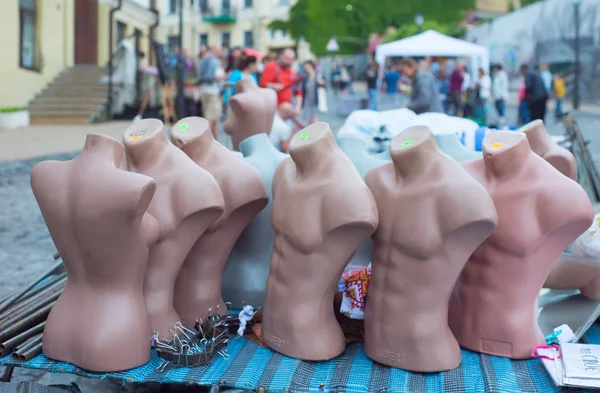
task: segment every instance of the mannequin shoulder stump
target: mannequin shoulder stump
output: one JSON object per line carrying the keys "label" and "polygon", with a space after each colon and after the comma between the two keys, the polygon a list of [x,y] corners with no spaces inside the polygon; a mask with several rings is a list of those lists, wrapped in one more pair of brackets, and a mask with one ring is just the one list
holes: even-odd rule
{"label": "mannequin shoulder stump", "polygon": [[371,192],[362,179],[358,178],[356,182],[348,182],[326,192],[322,208],[325,227],[330,233],[344,229],[353,228],[366,234],[365,239],[373,234],[377,228],[379,220],[379,215],[375,200]]}
{"label": "mannequin shoulder stump", "polygon": [[34,195],[40,187],[43,187],[50,183],[54,184],[58,176],[68,168],[70,161],[65,162],[61,161],[43,161],[33,166],[30,176],[30,182]]}
{"label": "mannequin shoulder stump", "polygon": [[226,200],[227,209],[231,212],[240,208],[253,206],[257,213],[261,211],[268,203],[269,199],[264,185],[257,169],[235,156],[235,166],[222,181],[220,185],[222,190],[227,189],[232,190],[224,196]]}
{"label": "mannequin shoulder stump", "polygon": [[560,150],[556,149],[558,150],[544,157],[550,164],[564,175],[577,182],[578,172],[576,163],[572,154],[564,149]]}
{"label": "mannequin shoulder stump", "polygon": [[[550,215],[541,215],[540,220],[543,226],[553,230],[560,226],[573,225],[577,228],[579,233],[583,233],[592,224],[594,217],[594,213],[593,206],[585,190],[576,182],[565,176],[561,176],[557,173],[557,182],[556,186],[550,186],[542,193],[540,193],[540,204],[546,204],[548,207],[548,211],[557,213]],[[559,187],[570,191],[558,193],[552,191]],[[568,209],[564,208],[568,205]]]}
{"label": "mannequin shoulder stump", "polygon": [[272,183],[272,187],[271,192],[274,199],[277,189],[282,183],[286,174],[293,170],[294,164],[292,158],[288,156],[281,161],[277,167],[274,174]]}
{"label": "mannequin shoulder stump", "polygon": [[178,213],[178,217],[180,222],[189,217],[201,214],[210,214],[216,220],[221,216],[225,209],[225,200],[220,188],[214,177],[202,168],[198,167],[196,182],[190,183],[188,179],[181,179],[177,180],[178,185],[175,188],[177,195],[176,199],[179,206],[174,206]]}

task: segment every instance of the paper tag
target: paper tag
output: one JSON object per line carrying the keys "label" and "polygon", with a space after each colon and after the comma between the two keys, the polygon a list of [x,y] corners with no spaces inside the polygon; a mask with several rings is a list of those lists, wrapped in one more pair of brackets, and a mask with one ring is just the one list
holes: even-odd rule
{"label": "paper tag", "polygon": [[562,362],[564,371],[563,378],[574,379],[597,380],[600,386],[600,345],[578,344],[565,343],[561,344]]}

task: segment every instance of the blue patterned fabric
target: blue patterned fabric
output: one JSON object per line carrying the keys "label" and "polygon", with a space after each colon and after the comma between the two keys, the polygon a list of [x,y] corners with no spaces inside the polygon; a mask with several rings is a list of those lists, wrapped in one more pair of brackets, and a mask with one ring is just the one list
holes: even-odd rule
{"label": "blue patterned fabric", "polygon": [[[92,373],[66,363],[53,361],[40,354],[23,364],[8,357],[0,359],[0,364],[43,370],[55,373],[71,373],[92,378],[108,379],[136,383],[180,383],[205,386],[217,385],[225,387],[256,391],[260,388],[269,393],[418,393],[422,392],[447,393],[545,393],[564,392],[581,393],[593,391],[578,389],[558,389],[546,372],[540,360],[512,361],[508,359],[479,354],[463,349],[461,367],[448,372],[428,374],[414,373],[388,367],[373,362],[365,355],[362,343],[349,345],[343,354],[328,362],[305,362],[283,356],[243,338],[237,338],[230,342],[227,349],[228,357],[216,356],[210,365],[192,368],[176,367],[160,368],[162,361],[153,353],[150,362],[138,368],[123,372],[111,373]],[[594,324],[585,337],[589,343],[600,343],[600,325]]]}

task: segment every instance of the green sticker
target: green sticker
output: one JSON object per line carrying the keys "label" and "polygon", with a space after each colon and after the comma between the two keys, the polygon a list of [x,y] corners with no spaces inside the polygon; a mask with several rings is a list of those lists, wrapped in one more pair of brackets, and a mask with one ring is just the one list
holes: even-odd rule
{"label": "green sticker", "polygon": [[526,130],[526,126],[521,127],[518,131],[519,132],[524,132]]}
{"label": "green sticker", "polygon": [[309,135],[308,132],[305,132],[301,134],[300,137],[302,139],[307,139]]}
{"label": "green sticker", "polygon": [[179,129],[183,131],[187,130],[190,127],[187,124],[183,123],[179,125]]}
{"label": "green sticker", "polygon": [[407,140],[403,142],[402,141],[402,146],[409,146],[413,144],[413,140]]}

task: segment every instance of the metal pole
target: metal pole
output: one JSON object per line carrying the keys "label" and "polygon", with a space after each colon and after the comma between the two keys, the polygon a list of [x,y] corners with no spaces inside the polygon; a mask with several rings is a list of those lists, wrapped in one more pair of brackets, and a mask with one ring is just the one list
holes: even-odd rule
{"label": "metal pole", "polygon": [[185,108],[184,85],[184,73],[185,67],[184,68],[183,48],[183,11],[185,0],[179,0],[179,35],[178,39],[179,43],[179,52],[177,68],[178,69],[177,76],[177,117],[182,119],[185,115]]}
{"label": "metal pole", "polygon": [[575,43],[574,47],[575,55],[575,81],[573,101],[573,108],[578,111],[580,104],[580,87],[581,77],[580,54],[580,0],[574,0]]}

